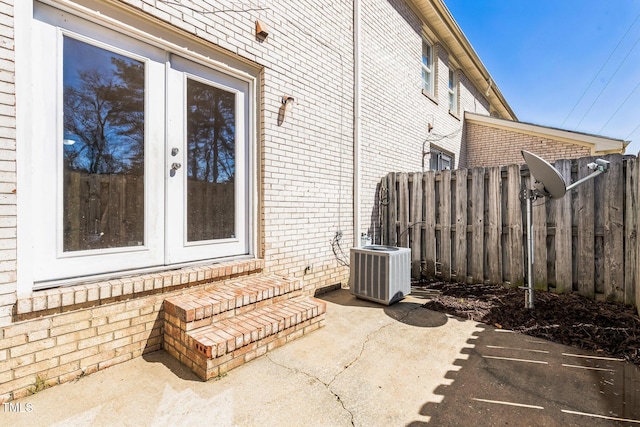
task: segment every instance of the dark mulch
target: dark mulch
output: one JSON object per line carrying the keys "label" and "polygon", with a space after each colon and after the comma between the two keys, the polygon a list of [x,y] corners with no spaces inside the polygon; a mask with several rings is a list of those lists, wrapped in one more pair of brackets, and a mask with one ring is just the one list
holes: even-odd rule
{"label": "dark mulch", "polygon": [[621,358],[640,366],[640,318],[635,308],[615,303],[596,301],[574,294],[557,294],[550,292],[535,291],[535,309],[525,309],[525,291],[521,289],[491,285],[433,282],[435,283],[413,283],[417,288],[429,293],[431,299],[423,306],[429,309],[541,338],[583,349],[595,351],[604,355]]}

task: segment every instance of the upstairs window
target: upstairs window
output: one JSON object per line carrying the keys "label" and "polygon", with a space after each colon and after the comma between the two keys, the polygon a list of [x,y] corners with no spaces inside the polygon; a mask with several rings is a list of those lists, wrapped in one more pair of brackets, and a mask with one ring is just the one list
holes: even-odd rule
{"label": "upstairs window", "polygon": [[422,84],[423,92],[428,95],[434,96],[434,81],[433,58],[433,46],[425,39],[423,39],[422,44]]}
{"label": "upstairs window", "polygon": [[454,114],[458,116],[458,85],[457,72],[450,68],[449,71],[448,92],[449,96],[449,111]]}

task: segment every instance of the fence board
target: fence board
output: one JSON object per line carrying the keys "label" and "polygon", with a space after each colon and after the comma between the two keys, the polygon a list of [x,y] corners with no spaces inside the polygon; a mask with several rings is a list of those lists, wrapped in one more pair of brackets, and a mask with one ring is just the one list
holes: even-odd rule
{"label": "fence board", "polygon": [[[387,225],[389,223],[388,216],[388,212],[390,208],[388,185],[389,187],[390,174],[389,174],[381,179],[380,192],[378,198],[379,204],[378,208],[379,216],[379,224],[378,235],[380,240],[380,244],[384,245],[389,244],[388,230]],[[374,235],[375,233],[375,225],[374,227]],[[376,243],[375,239],[372,243]]]}
{"label": "fence board", "polygon": [[387,240],[387,244],[394,246],[397,244],[397,213],[398,205],[397,200],[396,173],[391,172],[388,176],[388,198],[389,202],[388,207],[388,213],[387,217],[388,221],[386,229]]}
{"label": "fence board", "polygon": [[501,237],[502,225],[501,198],[502,194],[501,185],[501,175],[499,167],[488,168],[488,176],[487,219],[487,240],[485,244],[486,264],[486,276],[490,283],[495,284],[502,283],[502,260]]}
{"label": "fence board", "polygon": [[411,182],[411,210],[409,220],[411,224],[411,228],[409,232],[411,237],[410,241],[411,253],[412,277],[419,278],[421,273],[421,240],[423,223],[422,216],[423,209],[422,206],[423,202],[422,181],[422,173],[415,173]]}
{"label": "fence board", "polygon": [[[556,232],[555,236],[556,250],[556,260],[555,264],[556,278],[556,288],[557,292],[562,293],[571,292],[572,288],[572,257],[571,198],[570,194],[568,194],[560,200],[555,200],[556,214]],[[571,182],[571,160],[558,160],[554,165],[567,182]]]}
{"label": "fence board", "polygon": [[[635,263],[636,267],[634,279],[635,291],[635,298],[637,310],[640,316],[640,247],[637,246],[640,245],[640,238],[636,235],[636,258]],[[636,167],[635,174],[636,179],[635,184],[635,188],[632,189],[636,196],[636,200],[640,205],[640,171],[638,171],[639,167]],[[640,209],[637,209],[633,214],[634,219],[637,226],[640,226]],[[636,166],[638,166],[637,159],[636,160]]]}
{"label": "fence board", "polygon": [[523,241],[523,232],[522,211],[520,197],[521,186],[520,169],[518,165],[510,165],[507,168],[506,224],[505,257],[505,280],[509,282],[513,286],[521,286],[524,282]]}
{"label": "fence board", "polygon": [[436,273],[436,237],[435,235],[436,223],[435,179],[435,172],[429,171],[424,173],[423,178],[423,191],[425,196],[424,213],[425,228],[423,249],[425,264],[425,272],[427,276],[434,277]]}
{"label": "fence board", "polygon": [[484,280],[484,221],[484,168],[473,168],[472,172],[471,195],[470,199],[471,203],[472,227],[472,250],[470,258],[470,272],[474,283],[482,283]]}
{"label": "fence board", "polygon": [[626,166],[625,197],[625,234],[624,238],[626,250],[624,264],[625,268],[624,275],[625,280],[624,287],[625,292],[624,299],[624,303],[628,305],[635,305],[640,302],[637,296],[637,285],[635,281],[638,267],[636,260],[638,255],[637,245],[638,241],[637,237],[638,227],[637,216],[633,214],[638,211],[638,195],[637,191],[638,183],[638,177],[637,158],[627,159]]}
{"label": "fence board", "polygon": [[[534,251],[533,256],[534,264],[533,262],[534,289],[540,289],[547,290],[549,281],[549,269],[547,265],[547,260],[549,259],[547,241],[548,229],[547,225],[551,218],[547,213],[547,203],[545,199],[532,202],[532,221],[534,225],[533,230]],[[531,178],[527,179],[526,189],[531,189]],[[553,252],[555,255],[555,247]]]}
{"label": "fence board", "polygon": [[451,170],[446,170],[441,173],[440,190],[440,196],[439,213],[441,230],[440,239],[441,240],[440,253],[441,270],[443,279],[448,281],[451,280],[451,267],[452,269],[451,251]]}
{"label": "fence board", "polygon": [[456,273],[456,279],[461,282],[466,281],[467,273],[467,260],[468,256],[467,251],[467,206],[468,200],[467,183],[468,173],[466,169],[459,169],[455,172],[456,178],[456,187],[455,191],[456,195],[455,218],[456,221],[455,226],[455,264],[453,267]]}
{"label": "fence board", "polygon": [[[577,290],[579,294],[593,298],[595,295],[595,269],[594,265],[595,251],[595,223],[594,200],[594,180],[589,180],[576,188],[577,198],[575,209],[577,218],[577,246],[576,250],[577,268]],[[578,180],[589,174],[589,170],[586,165],[593,159],[589,158],[583,158],[578,160]]]}
{"label": "fence board", "polygon": [[609,171],[606,174],[599,176],[605,180],[605,192],[604,259],[604,277],[605,295],[608,300],[612,300],[618,302],[624,302],[624,291],[623,262],[624,258],[623,237],[623,198],[620,197],[623,193],[614,189],[623,189],[622,163],[622,159],[621,155],[613,155],[609,157],[610,165]]}
{"label": "fence board", "polygon": [[405,171],[397,175],[398,185],[398,192],[397,196],[398,204],[398,238],[397,245],[401,247],[409,247],[409,198],[410,200],[409,192],[408,175]]}

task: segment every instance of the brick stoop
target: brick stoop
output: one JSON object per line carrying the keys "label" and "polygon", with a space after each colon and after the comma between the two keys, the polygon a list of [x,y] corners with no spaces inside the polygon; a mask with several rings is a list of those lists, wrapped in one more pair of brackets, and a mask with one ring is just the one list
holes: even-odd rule
{"label": "brick stoop", "polygon": [[298,280],[273,276],[257,275],[210,286],[181,295],[168,298],[164,301],[164,347],[167,352],[187,366],[197,375],[205,380],[218,376],[265,353],[324,325],[326,305],[323,301],[302,294],[301,284]]}

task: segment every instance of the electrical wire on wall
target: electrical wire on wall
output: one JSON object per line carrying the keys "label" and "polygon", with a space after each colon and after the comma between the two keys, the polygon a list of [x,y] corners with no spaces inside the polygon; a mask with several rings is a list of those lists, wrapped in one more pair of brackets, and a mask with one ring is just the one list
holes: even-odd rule
{"label": "electrical wire on wall", "polygon": [[337,231],[332,240],[331,243],[332,250],[338,264],[345,267],[349,267],[349,255],[345,254],[343,249],[341,246],[340,241],[342,237],[342,231]]}
{"label": "electrical wire on wall", "polygon": [[459,128],[452,132],[448,134],[444,134],[430,133],[429,134],[422,144],[422,172],[425,172],[425,156],[431,152],[426,150],[426,144],[429,143],[429,145],[434,142],[436,142],[445,139],[452,139],[462,131],[462,125]]}
{"label": "electrical wire on wall", "polygon": [[[343,165],[344,163],[344,151],[345,147],[344,140],[344,102],[343,104],[345,87],[344,76],[344,59],[340,51],[335,48],[335,44],[324,40],[314,34],[303,28],[295,22],[290,20],[285,16],[281,16],[287,23],[297,29],[302,33],[324,47],[329,52],[336,53],[340,66],[340,96],[338,100],[340,121],[339,128],[339,159],[338,164],[339,174],[339,186],[338,195],[345,194],[342,190],[344,175]],[[338,199],[337,229],[330,242],[333,254],[337,262],[340,266],[349,267],[349,256],[344,251],[342,244],[343,240],[342,223],[343,218],[342,205],[342,201]],[[324,5],[320,7],[324,10]]]}

